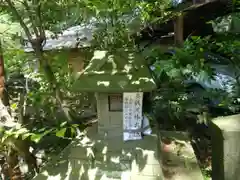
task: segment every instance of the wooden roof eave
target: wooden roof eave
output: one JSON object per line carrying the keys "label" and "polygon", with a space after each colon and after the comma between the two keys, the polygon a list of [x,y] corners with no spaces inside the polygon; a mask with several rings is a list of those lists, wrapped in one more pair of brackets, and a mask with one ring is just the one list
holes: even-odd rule
{"label": "wooden roof eave", "polygon": [[[230,8],[226,8],[228,4],[230,7],[231,5],[230,3],[229,5],[227,0],[210,0],[212,1],[195,4],[191,3],[189,3],[184,6],[180,4],[179,6],[173,9],[169,9],[169,10],[177,12],[184,12],[186,13],[184,18],[184,29],[188,29],[188,31],[195,28],[195,24],[194,23],[198,21],[200,17],[200,16],[206,20],[204,21],[209,21],[214,19],[218,17],[224,16],[230,13],[235,12],[240,12],[240,8],[239,7],[240,5],[236,6],[235,7],[234,9]],[[169,21],[162,23],[158,24],[155,22],[153,23],[149,26],[142,30],[141,35],[142,33],[142,38],[139,39],[141,40],[152,39],[156,37],[160,38],[162,36],[166,35],[170,32],[174,32],[174,18],[170,18]]]}

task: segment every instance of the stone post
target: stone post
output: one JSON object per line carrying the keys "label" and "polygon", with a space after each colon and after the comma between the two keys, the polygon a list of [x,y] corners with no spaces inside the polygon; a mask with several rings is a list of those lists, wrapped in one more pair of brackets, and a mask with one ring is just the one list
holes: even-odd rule
{"label": "stone post", "polygon": [[231,115],[233,116],[228,116],[220,117],[213,119],[210,125],[212,136],[212,180],[240,180],[240,115]]}

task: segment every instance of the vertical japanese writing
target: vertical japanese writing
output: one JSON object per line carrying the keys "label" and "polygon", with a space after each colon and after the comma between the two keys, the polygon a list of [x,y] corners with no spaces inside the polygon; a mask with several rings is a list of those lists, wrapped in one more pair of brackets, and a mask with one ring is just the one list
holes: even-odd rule
{"label": "vertical japanese writing", "polygon": [[[134,140],[141,139],[141,134],[140,130],[142,126],[142,93],[124,93],[123,106],[123,112],[124,118],[123,122],[124,126],[123,126],[126,131],[125,133],[124,131],[124,140]],[[138,131],[136,132],[130,132],[132,131]]]}
{"label": "vertical japanese writing", "polygon": [[[132,120],[133,118],[132,114],[133,110],[133,104],[134,106],[133,101],[133,97],[131,96],[129,96],[129,102],[128,117],[128,127],[132,127],[132,122],[133,124]],[[129,139],[132,139],[133,137],[133,133],[128,133],[129,137]]]}
{"label": "vertical japanese writing", "polygon": [[[134,105],[135,103],[135,109],[134,113],[135,112],[134,116],[135,120],[134,128],[136,128],[136,129],[140,127],[141,127],[142,117],[142,98],[141,94],[143,93],[136,93],[135,100]],[[134,133],[134,136],[136,137],[141,136],[141,132],[138,132]]]}
{"label": "vertical japanese writing", "polygon": [[123,125],[124,123],[124,129],[127,129],[128,125],[127,122],[128,124],[128,117],[129,103],[129,98],[127,95],[126,97],[124,97],[123,109],[124,109],[123,111],[124,121]]}

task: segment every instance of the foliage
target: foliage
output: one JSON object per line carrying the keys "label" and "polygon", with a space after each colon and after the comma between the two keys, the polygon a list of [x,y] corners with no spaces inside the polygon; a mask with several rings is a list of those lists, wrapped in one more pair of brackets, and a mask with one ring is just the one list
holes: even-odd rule
{"label": "foliage", "polygon": [[[1,128],[1,134],[3,134],[3,136],[1,138],[1,143],[5,144],[9,138],[14,138],[18,139],[19,138],[23,140],[28,139],[36,143],[39,143],[43,137],[50,134],[54,134],[58,137],[65,138],[69,138],[74,137],[78,134],[77,133],[79,126],[78,124],[69,124],[66,122],[64,122],[59,125],[60,126],[54,127],[46,127],[38,129],[37,127],[36,127],[31,130],[30,130],[23,126],[21,126],[8,130]],[[67,133],[68,131],[68,135]]]}
{"label": "foliage", "polygon": [[[7,1],[0,7],[2,12],[8,13],[11,17],[13,22],[19,23],[19,17],[16,16],[7,2],[10,2],[14,4],[22,18],[28,26],[33,30],[31,30],[33,33],[35,27],[39,28],[41,25],[44,29],[54,31],[59,31],[75,24],[81,23],[82,19],[82,13],[78,12],[84,7],[80,0],[69,1],[65,0],[57,1],[47,1],[43,0],[39,1],[30,1],[22,0],[18,1],[12,0],[11,1]],[[41,19],[40,17],[38,13],[41,13]]]}
{"label": "foliage", "polygon": [[135,43],[134,35],[139,35],[142,29],[153,24],[163,22],[170,18],[172,14],[171,12],[166,12],[165,10],[169,5],[169,1],[167,0],[159,2],[154,0],[152,1],[142,0],[144,1],[139,1],[131,0],[133,1],[114,0],[102,1],[92,0],[86,1],[86,7],[90,9],[91,13],[89,17],[87,18],[90,22],[95,27],[94,36],[93,46],[98,49],[107,49],[111,51],[118,48],[131,48],[135,49],[136,44]]}
{"label": "foliage", "polygon": [[[6,85],[13,118],[22,123],[21,127],[17,127],[10,129],[3,128],[1,132],[1,154],[3,153],[7,160],[7,153],[5,153],[6,149],[14,149],[20,141],[22,145],[17,150],[17,156],[22,156],[22,153],[31,153],[24,150],[29,151],[26,142],[32,142],[39,143],[42,139],[46,138],[50,135],[55,135],[64,138],[74,138],[77,134],[77,129],[84,129],[82,123],[75,124],[71,123],[65,123],[66,119],[63,114],[63,109],[78,109],[70,115],[77,119],[80,113],[76,114],[80,108],[77,99],[81,99],[75,94],[68,91],[71,84],[71,74],[68,68],[67,56],[62,53],[53,56],[49,56],[41,51],[42,45],[46,38],[47,34],[46,29],[56,32],[60,32],[65,28],[77,23],[81,22],[82,18],[78,12],[81,8],[73,1],[24,1],[10,1],[0,4],[1,11],[0,18],[1,27],[0,32],[1,41],[3,40],[4,55],[6,74]],[[26,38],[30,41],[35,49],[34,56],[26,55],[21,48]],[[14,164],[18,164],[16,159]]]}
{"label": "foliage", "polygon": [[[128,48],[137,49],[134,36],[147,26],[164,22],[178,14],[165,10],[171,6],[170,0],[159,1],[151,0],[134,1],[112,0],[101,1],[97,0],[58,0],[52,1],[38,0],[0,0],[0,37],[3,42],[7,89],[13,116],[19,121],[23,119],[21,126],[10,129],[1,129],[1,145],[5,147],[9,145],[7,140],[18,139],[38,143],[44,138],[51,134],[61,137],[68,138],[75,137],[78,128],[83,129],[82,121],[80,126],[65,120],[67,114],[74,120],[82,120],[78,112],[81,110],[81,103],[77,100],[87,98],[70,91],[73,80],[70,69],[68,67],[67,56],[64,52],[53,55],[43,52],[42,48],[49,34],[61,33],[65,29],[77,25],[86,25],[93,29],[94,37],[91,50],[97,49],[114,51],[119,48]],[[224,92],[210,92],[194,94],[188,93],[184,82],[193,76],[199,76],[203,79],[213,79],[214,72],[205,61],[204,52],[208,50],[214,51],[228,58],[234,68],[239,68],[239,42],[234,34],[232,39],[225,37],[218,39],[214,37],[201,38],[197,37],[192,37],[186,41],[183,48],[173,48],[174,52],[171,56],[165,54],[157,47],[149,50],[148,53],[144,52],[146,59],[154,68],[154,75],[159,87],[154,99],[154,112],[158,120],[176,120],[171,125],[181,127],[192,123],[186,120],[194,113],[206,115],[206,100],[213,95],[224,97],[220,104],[234,104],[240,92],[238,84],[234,97],[228,98]],[[33,56],[27,55],[20,49],[27,39],[34,49]],[[184,124],[178,120],[184,120]],[[69,113],[64,112],[70,109]]]}
{"label": "foliage", "polygon": [[225,16],[216,18],[216,19],[209,22],[210,23],[211,23],[215,32],[222,33],[229,33],[227,32],[235,33],[239,33],[240,29],[239,23],[240,21],[240,13],[238,12],[234,13],[231,13]]}
{"label": "foliage", "polygon": [[[185,128],[194,122],[188,120],[193,118],[194,113],[201,114],[204,116],[199,116],[199,120],[207,123],[207,121],[212,114],[206,115],[209,113],[209,100],[214,99],[214,97],[219,99],[219,108],[225,107],[231,109],[232,113],[237,112],[239,108],[234,97],[239,97],[239,91],[230,96],[229,93],[223,91],[212,89],[213,90],[208,89],[205,91],[201,90],[201,87],[196,87],[197,89],[193,93],[191,88],[190,94],[186,82],[193,77],[197,77],[203,81],[210,81],[214,78],[215,72],[209,65],[209,59],[206,59],[206,52],[215,52],[229,59],[228,66],[230,66],[238,73],[239,64],[239,52],[239,42],[236,38],[235,34],[231,41],[231,36],[226,37],[227,41],[224,37],[218,38],[209,36],[204,38],[196,37],[192,37],[187,40],[182,48],[172,48],[170,55],[154,49],[150,52],[151,56],[147,55],[148,62],[154,62],[152,65],[155,77],[159,85],[159,88],[155,96],[155,107],[154,109],[156,118],[166,123],[172,127],[179,128]],[[239,85],[237,83],[233,88],[238,89]],[[238,80],[238,75],[236,75],[236,80]],[[224,64],[225,62],[219,62]]]}

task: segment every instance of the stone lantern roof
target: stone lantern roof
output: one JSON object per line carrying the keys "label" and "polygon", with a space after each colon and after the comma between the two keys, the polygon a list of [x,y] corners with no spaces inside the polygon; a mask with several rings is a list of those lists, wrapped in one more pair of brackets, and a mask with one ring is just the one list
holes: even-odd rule
{"label": "stone lantern roof", "polygon": [[155,89],[156,85],[151,75],[150,71],[145,63],[144,59],[140,56],[134,53],[127,50],[118,50],[113,53],[106,51],[95,51],[93,57],[83,72],[79,73],[76,81],[73,86],[73,90],[85,92],[104,92],[111,93],[134,92],[149,92]]}

